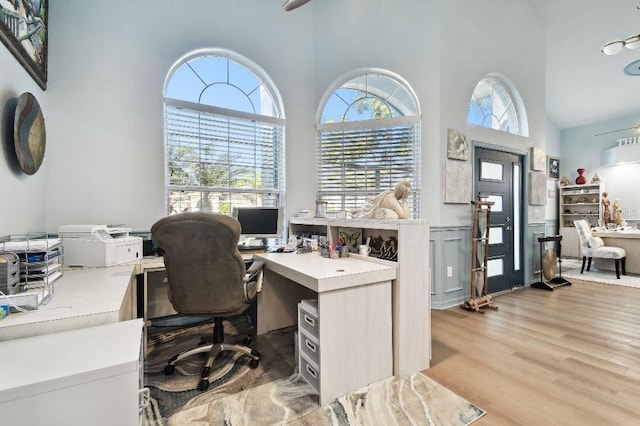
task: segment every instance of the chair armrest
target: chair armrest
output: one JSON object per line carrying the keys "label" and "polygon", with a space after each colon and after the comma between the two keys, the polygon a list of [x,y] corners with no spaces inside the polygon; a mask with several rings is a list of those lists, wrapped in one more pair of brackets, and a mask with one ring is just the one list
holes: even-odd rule
{"label": "chair armrest", "polygon": [[247,270],[245,276],[243,277],[244,285],[244,299],[245,303],[251,302],[255,297],[262,289],[263,275],[263,270],[264,262],[260,261],[254,261]]}
{"label": "chair armrest", "polygon": [[245,278],[245,282],[247,282],[251,280],[257,273],[261,273],[264,265],[264,261],[254,261],[246,271]]}

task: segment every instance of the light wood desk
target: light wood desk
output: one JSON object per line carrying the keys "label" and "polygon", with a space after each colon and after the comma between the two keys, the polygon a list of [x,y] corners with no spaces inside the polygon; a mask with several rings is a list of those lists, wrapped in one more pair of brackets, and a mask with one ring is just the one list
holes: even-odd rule
{"label": "light wood desk", "polygon": [[0,321],[0,341],[59,332],[116,322],[135,318],[136,295],[131,285],[135,265],[130,265],[102,268],[65,269],[63,275],[53,283],[53,295],[50,301],[36,310],[14,313]]}
{"label": "light wood desk", "polygon": [[317,299],[318,313],[319,371],[317,375],[320,404],[324,405],[349,392],[393,375],[392,311],[391,284],[396,277],[396,267],[350,258],[331,259],[322,257],[317,253],[268,253],[255,256],[265,262],[263,291],[258,295],[257,313],[259,334],[298,323],[298,302],[303,299]]}
{"label": "light wood desk", "polygon": [[[627,273],[640,274],[640,230],[633,229],[618,231],[593,231],[593,235],[604,239],[605,245],[623,248],[626,252],[625,268]],[[615,271],[615,265],[613,259],[594,258],[594,266],[599,269]]]}

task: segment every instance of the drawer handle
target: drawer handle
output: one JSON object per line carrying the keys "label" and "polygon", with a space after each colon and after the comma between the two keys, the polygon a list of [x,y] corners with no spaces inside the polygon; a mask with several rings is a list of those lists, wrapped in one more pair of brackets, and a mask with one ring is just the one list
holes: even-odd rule
{"label": "drawer handle", "polygon": [[308,324],[313,327],[315,327],[315,320],[311,317],[310,317],[305,314],[304,317],[304,321]]}
{"label": "drawer handle", "polygon": [[306,347],[310,349],[311,351],[315,353],[316,351],[316,345],[312,343],[312,342],[307,339],[305,339],[305,343]]}
{"label": "drawer handle", "polygon": [[307,372],[312,376],[312,377],[317,378],[317,373],[311,366],[307,364],[306,367]]}

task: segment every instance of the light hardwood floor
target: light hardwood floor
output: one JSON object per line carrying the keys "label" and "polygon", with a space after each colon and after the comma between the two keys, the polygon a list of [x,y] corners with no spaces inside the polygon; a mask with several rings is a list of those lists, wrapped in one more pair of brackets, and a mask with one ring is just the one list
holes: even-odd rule
{"label": "light hardwood floor", "polygon": [[496,425],[640,425],[640,289],[573,280],[573,286],[560,287],[552,291],[526,288],[494,298],[499,310],[486,310],[485,314],[466,311],[458,307],[432,312],[432,366],[425,374],[488,412],[472,426]]}

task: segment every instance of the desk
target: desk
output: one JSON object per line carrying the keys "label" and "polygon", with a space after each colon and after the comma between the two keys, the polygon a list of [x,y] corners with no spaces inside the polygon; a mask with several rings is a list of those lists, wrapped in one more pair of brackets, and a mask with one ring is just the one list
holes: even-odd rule
{"label": "desk", "polygon": [[141,334],[142,320],[132,320],[70,330],[58,333],[52,333],[0,342],[0,352],[3,358],[2,379],[0,383],[0,411],[3,424],[30,426],[46,425],[50,426],[77,425],[108,426],[114,425],[131,426],[142,424],[139,397],[142,381]]}
{"label": "desk", "polygon": [[[640,230],[632,229],[620,231],[593,231],[593,235],[604,239],[605,245],[623,248],[626,252],[626,273],[640,274]],[[601,269],[615,271],[615,265],[613,259],[594,258],[594,264],[596,268]]]}
{"label": "desk", "polygon": [[54,292],[50,302],[36,310],[11,314],[0,322],[0,341],[70,330],[116,322],[135,318],[136,295],[131,286],[134,265],[107,268],[67,269],[59,279],[54,282]]}
{"label": "desk", "polygon": [[396,267],[389,266],[353,258],[330,259],[321,257],[316,253],[299,254],[291,253],[269,253],[256,255],[256,258],[265,262],[263,291],[258,295],[257,313],[258,321],[258,334],[297,324],[297,304],[301,299],[310,298],[318,300],[319,360],[319,384],[320,404],[324,405],[349,392],[393,375],[392,310],[391,282],[396,278]]}

